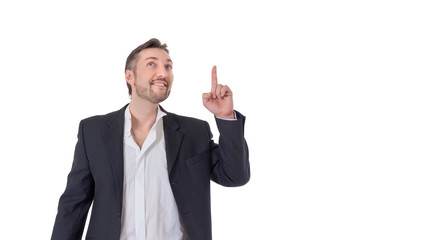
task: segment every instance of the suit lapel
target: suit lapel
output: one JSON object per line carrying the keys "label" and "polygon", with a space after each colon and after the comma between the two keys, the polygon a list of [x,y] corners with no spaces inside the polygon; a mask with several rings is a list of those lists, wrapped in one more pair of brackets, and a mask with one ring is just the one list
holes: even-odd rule
{"label": "suit lapel", "polygon": [[[118,200],[121,209],[122,205],[123,193],[124,163],[123,145],[124,125],[124,116],[127,105],[112,115],[104,129],[103,135],[106,148],[107,159],[110,162],[115,180]],[[161,106],[161,110],[168,114],[163,117],[164,131],[168,172],[170,174],[180,149],[183,136],[178,130],[179,126],[172,114],[168,113]]]}
{"label": "suit lapel", "polygon": [[178,132],[179,127],[178,123],[174,120],[173,114],[171,114],[167,112],[162,108],[160,109],[168,114],[167,115],[163,117],[164,129],[164,133],[166,149],[167,162],[168,172],[170,176],[170,174],[180,149],[181,144],[183,136],[179,131]]}
{"label": "suit lapel", "polygon": [[122,206],[123,192],[124,159],[123,148],[124,122],[124,112],[127,106],[127,105],[121,109],[113,114],[110,119],[107,123],[104,130],[104,142],[105,142],[107,158],[111,165],[113,173],[115,179],[118,201],[120,204],[120,210]]}

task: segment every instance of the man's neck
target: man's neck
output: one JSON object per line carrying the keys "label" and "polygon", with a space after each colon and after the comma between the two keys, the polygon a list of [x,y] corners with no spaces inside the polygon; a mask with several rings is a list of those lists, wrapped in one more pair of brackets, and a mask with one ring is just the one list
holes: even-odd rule
{"label": "man's neck", "polygon": [[150,102],[146,101],[140,101],[133,99],[131,99],[131,101],[129,105],[129,107],[131,114],[132,128],[135,132],[136,131],[144,129],[151,129],[151,128],[154,124],[157,116],[158,108],[158,104],[154,104]]}

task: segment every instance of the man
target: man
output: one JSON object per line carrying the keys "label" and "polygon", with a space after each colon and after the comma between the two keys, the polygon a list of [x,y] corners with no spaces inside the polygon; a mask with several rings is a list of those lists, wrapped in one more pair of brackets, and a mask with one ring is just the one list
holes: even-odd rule
{"label": "man", "polygon": [[212,70],[212,86],[211,91],[202,95],[204,106],[215,115],[220,135],[219,145],[211,141],[212,135],[207,122],[170,113],[159,106],[169,95],[173,82],[173,64],[166,46],[156,39],[151,39],[131,52],[126,63],[125,76],[131,99],[130,103],[119,110],[102,116],[91,117],[80,122],[78,137],[72,168],[69,174],[66,189],[60,199],[52,239],[81,239],[89,207],[93,203],[86,239],[119,240],[173,240],[177,239],[205,240],[211,238],[210,179],[224,186],[240,186],[247,183],[250,176],[247,145],[244,136],[244,125],[245,117],[233,109],[232,92],[228,86],[217,83],[216,66]]}

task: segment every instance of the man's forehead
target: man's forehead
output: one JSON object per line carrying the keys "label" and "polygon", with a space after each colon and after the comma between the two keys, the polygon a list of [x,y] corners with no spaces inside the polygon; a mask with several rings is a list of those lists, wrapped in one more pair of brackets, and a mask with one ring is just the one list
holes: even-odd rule
{"label": "man's forehead", "polygon": [[169,55],[165,50],[158,48],[149,48],[141,51],[139,54],[142,60],[152,59],[157,60],[163,60],[172,62],[172,61]]}

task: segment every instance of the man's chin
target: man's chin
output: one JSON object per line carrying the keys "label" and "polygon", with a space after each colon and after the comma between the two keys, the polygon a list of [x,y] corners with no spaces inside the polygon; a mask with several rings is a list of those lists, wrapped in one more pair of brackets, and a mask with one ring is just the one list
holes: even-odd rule
{"label": "man's chin", "polygon": [[155,96],[153,96],[149,99],[150,101],[151,102],[155,104],[158,104],[164,101],[168,98],[169,94],[159,95],[155,94]]}
{"label": "man's chin", "polygon": [[165,91],[156,91],[152,89],[149,89],[137,88],[137,95],[141,98],[146,100],[154,104],[158,104],[162,102],[167,99],[170,93],[170,91],[169,89],[165,89]]}

